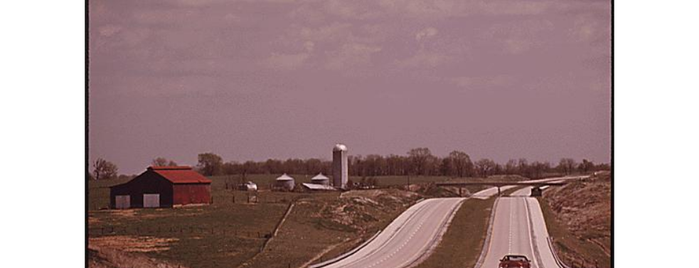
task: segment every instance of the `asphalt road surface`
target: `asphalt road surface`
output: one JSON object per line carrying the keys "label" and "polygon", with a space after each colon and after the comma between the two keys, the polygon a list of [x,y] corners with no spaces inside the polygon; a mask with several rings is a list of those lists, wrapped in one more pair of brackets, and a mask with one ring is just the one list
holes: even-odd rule
{"label": "asphalt road surface", "polygon": [[394,220],[385,230],[370,243],[352,255],[340,261],[324,267],[361,267],[365,268],[378,267],[406,267],[418,260],[437,240],[441,235],[446,223],[465,198],[436,198],[425,200],[411,207]]}
{"label": "asphalt road surface", "polygon": [[[346,258],[332,264],[321,267],[343,268],[356,267],[369,268],[373,267],[390,268],[396,268],[407,267],[415,263],[428,252],[431,247],[436,244],[446,228],[449,220],[465,198],[435,198],[425,200],[411,207],[399,216],[372,241],[364,247]],[[493,187],[474,194],[477,198],[487,198],[497,193],[497,188]]]}
{"label": "asphalt road surface", "polygon": [[[349,268],[370,268],[374,267],[389,268],[399,268],[411,266],[423,257],[438,242],[450,219],[465,198],[435,198],[425,200],[411,207],[400,215],[373,240],[365,246],[347,257],[331,264],[314,266],[314,267]],[[512,194],[520,197],[510,197],[500,198],[497,204],[488,252],[481,267],[498,267],[499,259],[509,253],[523,254],[532,259],[532,267],[541,267],[552,268],[557,267],[550,250],[546,239],[548,235],[542,213],[537,200],[529,197],[531,187],[527,187]],[[486,199],[497,194],[497,187],[492,187],[471,195],[473,198]],[[536,181],[554,181],[572,179],[576,177],[566,177],[540,180]],[[513,186],[501,187],[501,191],[512,188]]]}
{"label": "asphalt road surface", "polygon": [[495,217],[492,223],[492,230],[486,254],[481,267],[486,268],[496,268],[499,264],[499,259],[508,254],[525,255],[531,260],[532,267],[543,268],[558,268],[547,241],[548,234],[542,212],[537,199],[529,197],[531,187],[527,187],[513,193],[511,197],[502,197],[498,199],[495,209]]}

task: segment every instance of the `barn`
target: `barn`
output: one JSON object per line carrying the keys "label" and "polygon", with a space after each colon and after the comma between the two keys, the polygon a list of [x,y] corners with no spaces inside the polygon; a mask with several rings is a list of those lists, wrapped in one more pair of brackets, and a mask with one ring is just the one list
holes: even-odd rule
{"label": "barn", "polygon": [[211,201],[211,181],[187,166],[161,167],[151,166],[144,172],[126,183],[110,187],[110,206],[117,209],[128,208],[172,207],[174,206],[192,204],[209,204]]}

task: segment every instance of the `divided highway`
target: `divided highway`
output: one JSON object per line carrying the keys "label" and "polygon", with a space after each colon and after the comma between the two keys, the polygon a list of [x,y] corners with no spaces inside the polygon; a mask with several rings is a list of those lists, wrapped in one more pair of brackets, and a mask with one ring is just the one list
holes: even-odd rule
{"label": "divided highway", "polygon": [[[373,267],[390,268],[408,267],[423,257],[428,250],[438,242],[449,221],[455,212],[466,198],[435,198],[425,200],[411,207],[399,216],[373,240],[356,252],[341,260],[324,265],[314,265],[310,267],[347,268],[369,268]],[[497,194],[497,188],[490,188],[474,194],[474,198],[481,198],[485,199]]]}
{"label": "divided highway", "polygon": [[[374,267],[389,268],[399,268],[408,267],[417,263],[440,239],[453,215],[466,198],[434,198],[425,200],[411,207],[399,216],[377,236],[361,248],[345,257],[310,266],[312,268],[326,267],[331,268],[370,268]],[[495,207],[495,216],[492,223],[491,235],[485,254],[476,266],[490,268],[498,267],[499,259],[508,254],[520,254],[525,255],[532,260],[532,268],[558,268],[553,256],[547,240],[548,234],[542,212],[537,199],[529,197],[531,186],[514,192],[512,197],[502,197],[497,200]],[[472,198],[486,199],[497,194],[497,188],[493,187],[473,194]],[[566,177],[532,181],[559,181],[579,178],[577,177]],[[501,190],[512,188],[512,186],[504,186]]]}
{"label": "divided highway", "polygon": [[544,218],[537,199],[529,197],[531,186],[517,191],[509,197],[501,197],[497,200],[495,208],[495,215],[492,225],[490,241],[485,256],[481,265],[476,267],[482,267],[487,268],[494,267],[498,267],[499,261],[502,257],[508,254],[521,255],[525,255],[531,260],[532,268],[558,268],[547,240],[548,234],[545,223]]}

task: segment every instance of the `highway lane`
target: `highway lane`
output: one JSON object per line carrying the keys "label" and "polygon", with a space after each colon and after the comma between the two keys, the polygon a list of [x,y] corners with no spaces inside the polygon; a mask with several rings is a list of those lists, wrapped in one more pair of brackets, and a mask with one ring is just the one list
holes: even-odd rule
{"label": "highway lane", "polygon": [[532,187],[526,187],[513,193],[511,197],[502,197],[497,200],[495,210],[495,217],[492,223],[492,227],[491,235],[483,263],[480,267],[489,268],[493,268],[498,267],[499,259],[508,254],[526,255],[533,262],[531,267],[542,268],[558,268],[547,241],[548,234],[543,216],[538,200],[529,196]]}
{"label": "highway lane", "polygon": [[[431,247],[438,242],[449,221],[462,202],[465,198],[435,198],[422,201],[409,208],[384,229],[376,238],[353,254],[339,261],[326,265],[313,265],[312,267],[350,268],[355,267],[362,267],[366,268],[377,267],[394,268],[407,267],[424,257]],[[497,194],[497,188],[493,187],[476,193],[473,197],[485,199]]]}
{"label": "highway lane", "polygon": [[365,268],[378,267],[406,267],[420,259],[429,248],[437,242],[447,222],[465,198],[435,198],[425,200],[411,207],[394,220],[384,231],[370,243],[355,253],[344,259],[324,267],[361,267]]}
{"label": "highway lane", "polygon": [[[436,198],[425,200],[411,207],[400,215],[373,240],[354,253],[336,262],[324,265],[315,265],[311,267],[321,267],[344,268],[363,267],[367,268],[376,267],[394,268],[408,267],[424,257],[431,247],[438,242],[449,221],[462,202],[466,198]],[[543,249],[548,247],[546,240],[547,232],[543,223],[543,217],[536,199],[522,197],[514,198],[508,198],[503,202],[499,202],[496,211],[495,226],[490,245],[492,254],[488,254],[485,259],[487,265],[481,267],[497,267],[497,260],[509,252],[517,251],[528,252],[527,256],[534,256],[533,250],[534,246]],[[497,187],[492,187],[473,194],[472,198],[486,199],[497,194]],[[516,195],[529,196],[530,187],[515,192]],[[546,254],[537,254],[538,258],[547,263],[549,259]],[[534,229],[529,225],[521,225],[530,222],[521,220],[531,218],[534,225]],[[549,181],[569,179],[574,178],[552,178],[538,181]],[[515,187],[513,186],[500,187],[502,191]],[[527,204],[531,208],[529,213],[526,209]],[[501,237],[504,231],[507,237]],[[511,216],[513,223],[508,222]],[[531,232],[529,237],[524,235]]]}

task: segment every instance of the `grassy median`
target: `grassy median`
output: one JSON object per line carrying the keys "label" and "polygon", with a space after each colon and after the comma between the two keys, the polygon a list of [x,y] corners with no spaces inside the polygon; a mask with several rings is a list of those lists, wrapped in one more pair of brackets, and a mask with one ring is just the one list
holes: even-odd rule
{"label": "grassy median", "polygon": [[[493,205],[497,197],[492,197],[486,200],[476,199],[466,199],[454,216],[450,224],[440,243],[429,257],[417,267],[420,268],[453,267],[474,267],[481,252],[484,244]],[[503,192],[505,196],[519,189],[510,189]]]}

